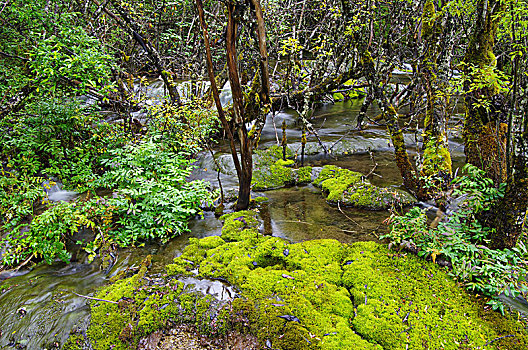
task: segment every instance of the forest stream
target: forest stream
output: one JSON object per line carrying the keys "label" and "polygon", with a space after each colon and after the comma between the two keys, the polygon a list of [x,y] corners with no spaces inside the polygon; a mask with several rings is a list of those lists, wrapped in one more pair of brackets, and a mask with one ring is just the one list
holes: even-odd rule
{"label": "forest stream", "polygon": [[[222,224],[211,211],[206,211],[203,215],[190,221],[190,232],[174,238],[164,245],[150,243],[134,248],[120,250],[106,269],[101,268],[101,262],[86,263],[86,253],[80,252],[74,253],[71,264],[57,263],[47,265],[43,263],[32,269],[0,273],[0,349],[16,349],[58,348],[66,341],[71,332],[79,332],[86,328],[90,320],[89,296],[113,277],[126,270],[135,271],[147,254],[152,256],[151,276],[163,273],[164,266],[180,255],[191,237],[220,236]],[[261,233],[297,242],[322,238],[332,238],[344,243],[369,240],[378,241],[379,234],[387,230],[382,221],[391,214],[387,211],[372,211],[347,208],[336,208],[327,204],[319,189],[310,184],[257,193],[254,196],[266,196],[269,200],[263,203],[260,209]],[[378,186],[400,187],[401,177],[393,159],[392,148],[382,127],[371,127],[361,131],[355,130],[361,99],[324,105],[315,112],[314,126],[330,153],[325,155],[315,137],[310,137],[306,147],[307,152],[305,163],[315,167],[331,164],[367,174],[377,165],[369,181]],[[294,112],[281,112],[269,117],[261,138],[260,148],[265,149],[275,144],[282,137],[281,124],[286,120],[288,144],[294,151],[299,149],[301,133]],[[215,157],[220,167],[220,177],[225,193],[234,190],[237,183],[226,145],[219,144],[215,149]],[[185,278],[183,282],[192,288],[214,296],[219,299],[232,298],[237,292],[223,282]],[[214,187],[218,187],[216,166],[209,151],[199,155],[192,178],[209,180]],[[463,147],[454,136],[450,142],[455,169],[463,163]],[[58,200],[71,199],[75,194],[55,186],[49,193],[50,198]],[[415,147],[414,135],[406,135],[407,142]],[[379,111],[371,107],[367,115],[374,117]],[[521,301],[514,306],[524,311],[528,309]],[[74,241],[84,237],[73,237]],[[426,207],[431,204],[421,203]]]}

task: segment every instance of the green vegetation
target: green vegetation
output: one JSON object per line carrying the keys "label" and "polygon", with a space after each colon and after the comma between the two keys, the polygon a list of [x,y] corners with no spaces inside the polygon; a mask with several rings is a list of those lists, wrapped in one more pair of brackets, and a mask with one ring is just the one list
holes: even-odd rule
{"label": "green vegetation", "polygon": [[[180,129],[181,139],[173,138],[164,139],[159,128],[138,140],[118,125],[100,122],[95,114],[74,104],[54,100],[30,106],[38,114],[15,120],[3,120],[7,132],[2,134],[2,156],[5,161],[0,178],[0,208],[3,214],[0,223],[2,255],[2,265],[13,266],[32,259],[52,263],[55,258],[68,262],[70,256],[65,247],[66,236],[71,237],[83,227],[92,229],[95,239],[86,245],[86,250],[94,257],[98,249],[113,243],[124,246],[154,238],[166,240],[187,230],[187,220],[199,213],[201,204],[209,205],[212,195],[203,181],[186,181],[192,168],[191,162],[186,155],[196,150],[198,140],[211,132],[211,117],[204,124],[205,113],[193,112],[186,115],[189,120],[202,124],[202,129],[196,128],[192,134],[185,128]],[[59,178],[66,188],[80,192],[89,190],[86,196],[70,203],[51,203],[46,193],[54,183],[50,178]],[[96,194],[105,189],[112,191],[109,197],[100,197]],[[171,132],[176,133],[177,127],[168,122]]]}
{"label": "green vegetation", "polygon": [[390,232],[381,238],[388,238],[398,246],[416,249],[419,256],[430,257],[434,263],[439,257],[446,258],[453,267],[449,274],[462,282],[467,289],[494,298],[488,302],[496,309],[500,309],[504,313],[504,306],[495,298],[502,293],[514,297],[525,294],[528,290],[526,282],[528,252],[522,239],[515,248],[501,250],[489,248],[490,240],[494,230],[481,224],[491,203],[504,195],[504,188],[495,188],[491,186],[492,180],[484,177],[485,172],[473,166],[466,166],[467,174],[454,180],[458,187],[454,195],[453,201],[459,201],[458,210],[439,223],[437,227],[429,227],[425,213],[418,208],[414,208],[402,216],[392,216]]}
{"label": "green vegetation", "polygon": [[334,205],[338,205],[349,206],[374,210],[379,210],[394,207],[401,207],[409,205],[415,202],[414,198],[407,193],[396,189],[382,188],[370,184],[360,173],[341,168],[331,165],[324,166],[318,177],[313,181],[314,185],[321,187],[326,195],[327,202]]}
{"label": "green vegetation", "polygon": [[[236,213],[226,216],[222,236],[191,240],[183,255],[166,268],[171,275],[190,275],[196,268],[200,277],[228,279],[242,294],[226,309],[210,298],[186,290],[172,276],[158,285],[147,278],[146,270],[99,290],[98,297],[112,302],[93,302],[92,325],[88,334],[94,348],[130,348],[152,331],[180,323],[192,325],[203,334],[218,336],[232,329],[256,335],[262,346],[284,349],[527,348],[519,324],[482,310],[483,305],[460,290],[446,273],[469,290],[484,296],[493,309],[505,310],[495,297],[502,293],[512,297],[528,295],[526,232],[528,196],[528,2],[513,0],[429,1],[304,0],[300,1],[258,0],[217,1],[179,0],[175,2],[131,0],[117,1],[8,0],[1,3],[0,54],[0,270],[70,260],[66,242],[75,242],[80,231],[93,234],[86,242],[78,242],[91,260],[119,247],[140,246],[151,239],[162,242],[188,231],[188,221],[212,205],[217,195],[206,182],[190,179],[194,157],[203,150],[231,152],[238,185]],[[443,211],[430,225],[424,211],[414,208],[391,219],[390,231],[384,238],[423,257],[452,267],[447,273],[429,262],[391,251],[375,243],[342,244],[331,239],[291,244],[283,239],[258,235],[255,213],[249,212],[251,192],[312,183],[322,189],[328,204],[374,210],[401,209],[420,201],[431,201]],[[368,149],[376,171],[375,151],[386,147],[394,151],[394,163],[408,192],[375,186],[361,173],[331,165],[325,166],[314,181],[312,166],[300,167],[290,146],[300,141],[300,157],[317,142],[324,150],[320,156],[330,158],[337,143],[379,137],[379,130],[362,132],[368,119],[369,125],[387,129],[386,141],[371,143],[379,149]],[[356,123],[339,135],[319,131],[334,113],[313,113],[317,105],[361,97]],[[469,174],[452,182],[456,169],[451,156],[450,120],[463,128],[462,142]],[[255,152],[264,134],[269,145],[271,131],[263,129],[270,118],[283,146]],[[69,202],[52,202],[51,190],[57,185],[79,196]],[[277,131],[277,111],[295,110],[297,120],[282,118],[283,134]],[[216,213],[232,210],[223,193]],[[72,338],[68,347],[74,348],[82,339]],[[412,153],[406,149],[413,134]]]}
{"label": "green vegetation", "polygon": [[215,300],[212,296],[205,296],[201,293],[193,290],[182,282],[172,279],[167,280],[162,283],[151,283],[145,276],[149,262],[145,261],[140,271],[134,276],[117,281],[113,284],[102,289],[97,293],[97,297],[106,300],[92,303],[92,314],[90,327],[87,332],[87,336],[94,349],[128,349],[137,346],[139,339],[157,330],[173,325],[185,324],[193,326],[202,334],[210,336],[221,336],[226,334],[230,319],[229,304]]}
{"label": "green vegetation", "polygon": [[311,182],[312,168],[309,166],[296,169],[291,168],[296,162],[292,159],[288,159],[294,157],[292,150],[288,146],[286,149],[287,160],[282,160],[282,148],[278,146],[273,146],[264,151],[257,151],[257,158],[255,162],[255,168],[253,173],[252,186],[254,190],[268,190],[281,188],[287,186],[292,186],[298,184],[306,184]]}
{"label": "green vegetation", "polygon": [[[291,244],[279,238],[262,236],[257,233],[258,222],[253,211],[227,214],[221,237],[210,237],[199,240],[192,239],[182,255],[175,259],[175,264],[166,266],[170,275],[192,275],[191,270],[198,269],[198,276],[205,278],[224,278],[241,289],[242,297],[233,302],[234,311],[242,310],[248,313],[251,331],[264,344],[268,339],[276,349],[316,348],[327,349],[385,348],[392,349],[417,348],[443,348],[450,349],[484,347],[488,348],[523,349],[527,341],[521,325],[510,319],[494,317],[492,311],[485,312],[480,303],[470,296],[436,265],[409,255],[392,253],[383,246],[373,242],[364,242],[345,245],[333,240],[318,240]],[[505,332],[515,333],[515,338],[489,343]],[[295,322],[281,319],[285,314],[296,317]]]}

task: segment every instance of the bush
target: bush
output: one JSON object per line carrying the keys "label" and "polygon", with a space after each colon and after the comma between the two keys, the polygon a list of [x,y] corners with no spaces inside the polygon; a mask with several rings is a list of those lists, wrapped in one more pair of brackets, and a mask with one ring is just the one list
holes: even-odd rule
{"label": "bush", "polygon": [[164,150],[161,144],[155,143],[152,139],[147,141],[110,151],[111,158],[103,161],[110,169],[93,185],[116,190],[114,198],[108,199],[106,205],[115,207],[118,218],[117,223],[119,227],[114,234],[117,242],[121,245],[131,244],[138,240],[157,238],[164,240],[187,231],[187,221],[200,212],[200,206],[202,202],[211,204],[211,195],[207,188],[207,183],[200,180],[188,182],[186,180],[192,170],[191,161],[171,151]]}
{"label": "bush", "polygon": [[528,292],[526,277],[528,273],[528,250],[521,240],[514,249],[494,250],[487,247],[494,230],[484,226],[478,221],[478,217],[490,207],[494,201],[504,196],[504,187],[494,188],[492,180],[485,178],[483,171],[471,165],[466,165],[467,175],[460,177],[454,181],[458,188],[454,191],[455,200],[460,202],[456,212],[449,216],[435,228],[430,228],[427,224],[427,218],[423,210],[415,207],[402,216],[391,216],[390,223],[390,233],[381,237],[390,239],[393,243],[416,247],[420,256],[431,257],[434,262],[438,256],[443,256],[451,263],[452,267],[450,274],[463,283],[468,289],[493,298],[489,303],[496,309],[503,311],[503,305],[498,302],[496,298],[501,293],[514,297]]}

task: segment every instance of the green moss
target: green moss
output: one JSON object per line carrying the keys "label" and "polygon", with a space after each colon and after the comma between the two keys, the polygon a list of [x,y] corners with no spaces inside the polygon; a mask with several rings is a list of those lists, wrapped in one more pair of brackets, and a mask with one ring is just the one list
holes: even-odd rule
{"label": "green moss", "polygon": [[285,167],[290,167],[294,165],[294,160],[290,159],[284,160],[280,159],[275,162],[275,165],[277,165]]}
{"label": "green moss", "polygon": [[415,199],[409,194],[399,190],[387,188],[382,188],[366,183],[361,183],[347,189],[343,195],[343,205],[373,210],[381,210],[395,206],[404,206],[409,205],[415,202]]}
{"label": "green moss", "polygon": [[82,335],[78,334],[74,334],[76,335],[71,335],[66,342],[61,348],[63,350],[82,350],[86,348],[88,348],[86,344],[85,339]]}
{"label": "green moss", "polygon": [[[275,145],[265,150],[257,150],[255,160],[255,166],[270,166],[274,164],[279,160],[282,160],[283,152],[283,147]],[[294,152],[288,147],[286,147],[286,159],[290,159],[294,156]]]}
{"label": "green moss", "polygon": [[[474,300],[437,266],[410,256],[393,254],[384,247],[373,242],[364,242],[345,245],[333,240],[316,240],[292,244],[280,238],[259,235],[256,213],[244,212],[226,215],[221,241],[205,251],[205,259],[200,248],[211,245],[193,241],[183,254],[197,268],[199,276],[226,279],[240,289],[241,298],[233,300],[231,316],[244,321],[236,326],[239,331],[254,333],[262,344],[271,343],[274,349],[432,349],[487,348],[525,348],[525,335],[520,324],[501,317],[485,317],[494,313],[482,315],[482,305]],[[483,346],[488,342],[510,332],[515,335],[516,343],[502,343],[513,339],[508,338]],[[293,319],[288,321],[283,318],[289,316]],[[201,252],[197,257],[191,252]]]}
{"label": "green moss", "polygon": [[[334,240],[323,240],[292,244],[280,238],[258,235],[258,221],[248,212],[230,214],[223,217],[225,221],[221,237],[226,241],[231,241],[206,251],[206,258],[194,257],[187,253],[198,251],[196,241],[184,251],[183,256],[198,266],[198,275],[202,277],[224,278],[241,289],[243,298],[233,303],[234,314],[245,315],[249,320],[249,330],[256,335],[261,343],[265,344],[266,340],[270,340],[274,349],[298,349],[327,348],[325,337],[331,337],[328,343],[333,344],[338,348],[343,344],[353,344],[356,349],[375,349],[376,347],[363,340],[352,331],[347,319],[354,312],[348,291],[340,285],[342,271],[341,262],[346,253],[345,246]],[[279,316],[291,315],[297,317],[300,321],[287,321]],[[243,233],[249,230],[251,234]]]}
{"label": "green moss", "polygon": [[[179,281],[169,279],[162,281],[158,280],[154,283],[140,274],[124,279],[103,288],[95,296],[106,301],[96,301],[91,305],[92,313],[91,323],[87,331],[87,335],[93,349],[127,349],[136,347],[140,339],[158,330],[178,324],[185,324],[195,327],[200,334],[211,336],[221,336],[226,333],[230,315],[225,312],[219,312],[224,306],[213,298],[194,291]],[[195,240],[192,245],[198,247],[195,252],[201,249],[213,249],[224,241],[218,237],[209,237],[205,240]]]}
{"label": "green moss", "polygon": [[452,162],[450,153],[447,147],[435,137],[432,137],[425,147],[423,157],[424,158],[422,170],[423,174],[427,176],[432,176],[443,173],[451,176],[452,172]]}
{"label": "green moss", "polygon": [[496,343],[484,346],[490,341],[502,335],[496,331],[497,325],[481,317],[482,305],[474,300],[436,265],[411,256],[392,254],[385,247],[372,242],[362,242],[351,245],[346,258],[350,263],[344,267],[343,283],[349,290],[358,313],[352,322],[355,331],[366,339],[381,345],[385,349],[416,349],[420,348],[435,349],[514,348],[525,348],[526,335],[520,332],[521,324],[516,325],[510,320],[501,317],[499,324],[513,326],[512,332],[519,336],[516,344]]}
{"label": "green moss", "polygon": [[326,199],[328,203],[335,205],[339,202],[342,206],[350,206],[375,210],[380,210],[388,208],[395,205],[404,206],[412,203],[415,201],[413,197],[405,192],[387,188],[382,188],[372,185],[366,180],[361,179],[363,174],[334,166],[330,164],[324,167],[319,175],[313,183],[317,186],[321,187],[327,195]]}
{"label": "green moss", "polygon": [[254,190],[260,191],[280,188],[297,184],[303,184],[311,182],[311,167],[306,167],[296,170],[291,168],[295,163],[293,159],[294,155],[292,150],[288,147],[286,153],[288,160],[282,160],[282,148],[278,146],[273,146],[264,151],[257,151],[253,173],[252,185]]}
{"label": "green moss", "polygon": [[312,182],[312,167],[310,166],[306,166],[298,169],[294,171],[296,182],[298,184],[307,184],[311,182]]}
{"label": "green moss", "polygon": [[323,168],[316,179],[312,182],[315,186],[322,187],[323,182],[329,179],[335,179],[337,178],[350,183],[351,184],[356,182],[360,180],[362,174],[345,169],[332,165],[327,165],[323,167]]}
{"label": "green moss", "polygon": [[[238,287],[240,297],[227,304],[220,304],[211,297],[189,290],[182,282],[169,278],[154,283],[145,277],[148,260],[143,264],[138,274],[101,289],[95,296],[118,304],[99,301],[92,303],[92,322],[87,333],[94,349],[124,349],[136,347],[139,339],[159,329],[182,323],[193,326],[202,334],[219,337],[231,330],[253,333],[261,344],[268,344],[277,349],[527,349],[526,337],[521,324],[492,312],[484,311],[481,303],[472,298],[437,266],[414,257],[393,253],[375,242],[360,242],[348,245],[330,239],[310,241],[292,244],[282,238],[259,235],[257,213],[246,211],[224,215],[223,236],[191,239],[183,254],[167,267],[168,275],[186,273],[191,268],[201,277],[224,279]],[[78,344],[84,339],[72,337],[69,343]],[[513,337],[499,338],[510,333]]]}
{"label": "green moss", "polygon": [[261,203],[268,202],[269,200],[269,198],[264,196],[258,196],[260,197],[256,197],[252,198],[252,200],[253,202],[258,204]]}
{"label": "green moss", "polygon": [[277,164],[270,165],[272,166],[261,168],[256,168],[253,173],[252,185],[254,190],[265,190],[274,189],[294,184],[293,168],[287,167]]}

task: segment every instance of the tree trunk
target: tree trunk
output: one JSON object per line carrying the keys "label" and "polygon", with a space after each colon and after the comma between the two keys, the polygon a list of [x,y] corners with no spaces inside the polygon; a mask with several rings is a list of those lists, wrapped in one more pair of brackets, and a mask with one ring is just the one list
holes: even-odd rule
{"label": "tree trunk", "polygon": [[522,233],[526,218],[528,198],[528,177],[527,170],[528,158],[520,157],[516,160],[521,162],[524,169],[524,173],[517,173],[515,178],[512,178],[508,183],[504,198],[495,205],[492,211],[493,220],[492,224],[496,229],[496,233],[492,236],[491,244],[492,248],[497,249],[512,248],[516,245],[518,240]]}
{"label": "tree trunk", "polygon": [[489,178],[493,180],[496,185],[506,181],[506,139],[507,131],[506,116],[503,110],[504,102],[497,82],[488,80],[486,75],[496,68],[496,56],[492,53],[499,20],[498,15],[504,6],[500,0],[479,0],[477,7],[477,18],[476,23],[465,58],[468,65],[466,71],[469,77],[464,84],[466,112],[464,128],[465,154],[468,162],[484,170]]}
{"label": "tree trunk", "polygon": [[[448,148],[446,128],[447,120],[443,106],[448,105],[447,96],[442,100],[438,95],[442,84],[438,75],[438,66],[437,62],[440,51],[440,41],[445,23],[441,23],[444,18],[436,18],[435,6],[432,0],[428,0],[424,7],[422,18],[422,38],[424,42],[424,58],[421,65],[421,74],[422,84],[425,90],[427,98],[427,108],[424,122],[423,157],[423,161],[421,171],[422,175],[430,179],[437,185],[439,189],[444,189],[450,184],[452,175],[452,165],[450,153]],[[436,193],[428,193],[428,196],[434,196]]]}

